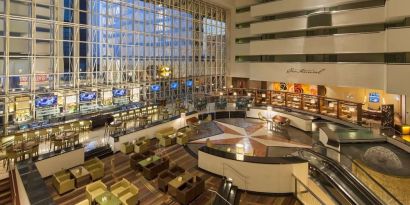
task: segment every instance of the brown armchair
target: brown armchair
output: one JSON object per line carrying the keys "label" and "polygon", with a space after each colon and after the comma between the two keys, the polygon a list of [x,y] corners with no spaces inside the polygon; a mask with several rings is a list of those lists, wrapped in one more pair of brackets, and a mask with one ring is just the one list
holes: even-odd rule
{"label": "brown armchair", "polygon": [[194,177],[194,178],[177,189],[176,194],[176,200],[180,203],[184,205],[188,204],[191,202],[202,193],[204,192],[205,188],[205,184],[203,179],[197,176]]}
{"label": "brown armchair", "polygon": [[163,158],[150,164],[145,167],[142,167],[142,172],[143,176],[148,180],[151,180],[157,177],[159,173],[169,168],[169,159],[165,158]]}
{"label": "brown armchair", "polygon": [[175,175],[168,171],[164,171],[166,172],[162,172],[158,177],[158,189],[166,193],[168,189],[168,183],[172,180],[176,178],[176,175]]}

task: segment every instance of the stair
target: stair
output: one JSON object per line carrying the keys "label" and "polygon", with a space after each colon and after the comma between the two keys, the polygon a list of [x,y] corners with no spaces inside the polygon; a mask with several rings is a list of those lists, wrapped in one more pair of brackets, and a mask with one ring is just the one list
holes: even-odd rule
{"label": "stair", "polygon": [[113,152],[110,147],[111,146],[107,145],[105,146],[96,148],[96,149],[91,150],[87,152],[85,152],[85,161],[86,161],[95,157],[98,157],[100,159],[104,158],[113,154]]}
{"label": "stair", "polygon": [[213,205],[230,205],[226,202],[227,200],[230,204],[235,205],[239,204],[239,199],[240,195],[236,193],[238,193],[238,187],[234,185],[233,185],[232,181],[228,180],[225,178],[224,178],[219,187],[218,192],[225,200],[221,199],[220,197],[216,196],[214,200]]}
{"label": "stair", "polygon": [[1,205],[5,205],[12,204],[11,186],[10,178],[5,178],[7,179],[0,180],[0,203]]}

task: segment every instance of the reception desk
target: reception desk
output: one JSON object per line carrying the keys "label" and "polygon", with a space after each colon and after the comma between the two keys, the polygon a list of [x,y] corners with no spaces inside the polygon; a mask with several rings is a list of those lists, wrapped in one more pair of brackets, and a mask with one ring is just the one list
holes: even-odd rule
{"label": "reception desk", "polygon": [[239,189],[256,192],[265,193],[293,193],[295,188],[295,178],[291,175],[294,175],[304,183],[307,184],[308,178],[308,162],[296,157],[258,157],[239,155],[222,151],[217,149],[204,146],[198,150],[198,167],[209,172],[232,179],[234,185],[238,186]]}
{"label": "reception desk", "polygon": [[309,132],[312,131],[312,121],[316,118],[312,116],[309,116],[294,112],[289,112],[285,110],[279,109],[272,109],[272,111],[269,111],[265,108],[260,108],[254,107],[256,108],[251,108],[246,112],[247,117],[254,118],[259,118],[257,113],[260,113],[267,118],[270,119],[276,115],[277,115],[288,118],[290,121],[290,125],[299,129],[305,131]]}

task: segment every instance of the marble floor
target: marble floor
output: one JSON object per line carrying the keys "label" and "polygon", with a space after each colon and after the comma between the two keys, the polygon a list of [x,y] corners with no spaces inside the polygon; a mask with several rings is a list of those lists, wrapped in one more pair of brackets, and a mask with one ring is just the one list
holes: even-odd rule
{"label": "marble floor", "polygon": [[205,126],[209,129],[216,130],[218,131],[213,131],[205,132],[206,134],[199,135],[192,141],[190,141],[189,145],[195,153],[200,146],[196,146],[196,144],[202,145],[206,144],[207,140],[216,146],[227,147],[234,149],[236,144],[243,144],[245,153],[253,153],[253,155],[262,157],[267,156],[285,156],[294,152],[296,148],[311,148],[313,143],[312,137],[308,134],[295,128],[291,127],[288,128],[286,134],[277,132],[269,131],[266,124],[256,119],[231,118],[229,119],[220,119],[210,122]]}

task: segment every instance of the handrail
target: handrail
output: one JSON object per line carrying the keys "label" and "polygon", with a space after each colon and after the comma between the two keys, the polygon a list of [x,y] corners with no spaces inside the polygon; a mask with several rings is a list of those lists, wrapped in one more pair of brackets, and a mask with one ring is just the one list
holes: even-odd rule
{"label": "handrail", "polygon": [[227,176],[225,174],[225,166],[226,166],[230,168],[238,175],[239,175],[244,183],[245,187],[245,191],[247,191],[247,177],[239,172],[239,171],[234,168],[228,164],[227,163],[223,163],[223,176]]}
{"label": "handrail", "polygon": [[[365,174],[366,178],[367,177],[380,188],[390,197],[397,203],[400,204],[402,204],[397,198],[376,180],[365,170],[361,167],[361,165],[356,162],[350,157],[342,153],[335,149],[324,146],[319,144],[315,144],[315,146],[318,146],[324,148],[328,150],[334,151],[341,155],[341,156],[345,157]],[[345,166],[340,166],[344,169],[349,173],[351,174],[351,171],[347,170],[346,170]],[[316,152],[314,151],[312,150],[312,152]],[[368,190],[367,186],[366,187]],[[305,149],[304,151],[306,151]]]}
{"label": "handrail", "polygon": [[20,204],[19,201],[18,197],[17,182],[15,178],[15,170],[10,170],[9,173],[10,176],[13,189],[13,193],[12,200],[14,205],[18,205]]}
{"label": "handrail", "polygon": [[216,195],[222,199],[227,203],[230,205],[233,205],[223,197],[216,191],[212,189],[208,189],[208,191],[209,191],[216,194]]}
{"label": "handrail", "polygon": [[295,193],[297,198],[297,182],[299,182],[308,192],[312,194],[313,197],[319,201],[319,203],[323,204],[321,205],[326,205],[311,189],[307,186],[298,178],[293,174],[292,175],[295,179]]}

